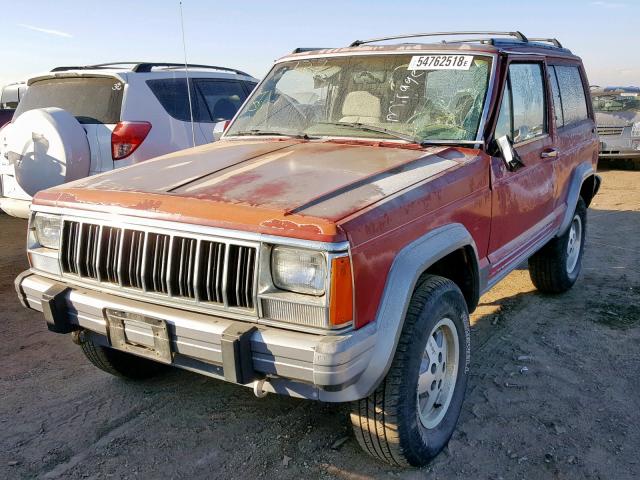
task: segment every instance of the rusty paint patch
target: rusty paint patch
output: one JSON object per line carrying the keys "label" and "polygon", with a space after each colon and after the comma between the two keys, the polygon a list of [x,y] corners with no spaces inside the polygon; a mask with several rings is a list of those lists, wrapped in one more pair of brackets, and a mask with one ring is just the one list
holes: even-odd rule
{"label": "rusty paint patch", "polygon": [[295,215],[285,218],[284,212],[272,209],[212,200],[163,194],[128,192],[119,191],[115,192],[85,189],[68,189],[63,192],[59,189],[40,191],[34,198],[33,204],[75,209],[79,211],[103,212],[107,209],[111,214],[171,221],[178,221],[182,223],[254,232],[327,242],[337,242],[346,240],[344,232],[333,221],[309,216]]}
{"label": "rusty paint patch", "polygon": [[271,229],[275,229],[285,231],[289,230],[302,231],[317,234],[321,233],[321,229],[318,225],[310,224],[301,224],[288,220],[272,219],[261,223],[261,226]]}

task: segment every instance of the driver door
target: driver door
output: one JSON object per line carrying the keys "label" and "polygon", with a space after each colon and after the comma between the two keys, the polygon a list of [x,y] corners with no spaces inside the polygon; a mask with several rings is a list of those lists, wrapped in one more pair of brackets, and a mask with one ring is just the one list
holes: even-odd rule
{"label": "driver door", "polygon": [[554,189],[554,162],[556,153],[553,139],[549,134],[550,121],[548,92],[544,61],[519,61],[509,63],[507,76],[494,137],[509,136],[522,162],[522,166],[511,170],[500,157],[492,157],[491,164],[492,199],[492,213],[489,255],[492,277],[507,269],[529,249],[533,248],[553,227]]}

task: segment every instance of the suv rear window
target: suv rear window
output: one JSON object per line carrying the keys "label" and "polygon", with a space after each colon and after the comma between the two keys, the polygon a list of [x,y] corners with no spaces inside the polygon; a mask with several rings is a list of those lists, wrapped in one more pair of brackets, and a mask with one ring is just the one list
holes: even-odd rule
{"label": "suv rear window", "polygon": [[124,84],[116,78],[110,77],[81,77],[79,78],[54,78],[42,80],[32,83],[19,104],[14,118],[29,110],[48,107],[56,107],[64,109],[73,115],[80,123],[89,124],[114,124],[120,121],[120,117]]}

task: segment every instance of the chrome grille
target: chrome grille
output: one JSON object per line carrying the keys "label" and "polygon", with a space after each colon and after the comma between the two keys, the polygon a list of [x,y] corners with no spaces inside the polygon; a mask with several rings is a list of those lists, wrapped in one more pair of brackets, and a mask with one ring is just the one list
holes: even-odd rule
{"label": "chrome grille", "polygon": [[124,230],[124,239],[122,245],[122,252],[121,257],[123,262],[120,283],[124,286],[143,289],[142,275],[144,239],[145,233],[141,231],[129,230]]}
{"label": "chrome grille", "polygon": [[145,257],[145,287],[152,291],[164,294],[168,294],[167,268],[169,260],[169,247],[170,239],[168,235],[152,233],[148,233],[147,242],[147,249]]}
{"label": "chrome grille", "polygon": [[255,264],[255,249],[250,247],[234,245],[231,245],[229,250],[228,271],[228,301],[240,307],[249,308],[253,308],[253,297],[248,293],[253,291],[253,271],[248,268]]}
{"label": "chrome grille", "polygon": [[60,258],[63,274],[161,295],[228,307],[254,309],[255,283],[257,248],[253,246],[236,244],[231,241],[215,241],[202,238],[103,225],[72,220],[64,220]]}
{"label": "chrome grille", "polygon": [[225,245],[217,242],[212,242],[206,241],[201,244],[200,264],[199,269],[205,273],[202,276],[202,282],[199,283],[199,297],[209,302],[219,303],[223,303],[223,288],[222,284],[223,272],[223,264],[225,256]]}
{"label": "chrome grille", "polygon": [[190,298],[195,298],[194,283],[194,276],[197,239],[181,237],[174,237],[172,247],[170,275],[170,293],[175,296]]}
{"label": "chrome grille", "polygon": [[[113,283],[119,283],[118,274],[118,263],[122,234],[122,230],[117,228],[104,226],[100,237],[103,243],[98,253],[98,262],[97,277],[89,277],[96,278],[102,281]],[[77,222],[68,222],[71,223],[79,223]],[[70,246],[73,243],[69,242]],[[64,263],[63,270],[64,271]]]}
{"label": "chrome grille", "polygon": [[603,136],[618,136],[622,135],[624,128],[625,127],[619,126],[599,126],[598,125],[597,130],[598,135]]}

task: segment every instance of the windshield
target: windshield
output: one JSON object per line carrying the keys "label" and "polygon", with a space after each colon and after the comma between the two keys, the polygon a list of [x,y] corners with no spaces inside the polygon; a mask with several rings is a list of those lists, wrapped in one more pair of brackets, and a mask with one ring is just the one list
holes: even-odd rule
{"label": "windshield", "polygon": [[636,93],[623,93],[592,95],[593,107],[596,112],[616,112],[625,111],[640,112],[640,94]]}
{"label": "windshield", "polygon": [[57,107],[65,110],[72,114],[82,124],[114,124],[120,121],[120,116],[124,85],[119,79],[111,77],[66,77],[40,80],[31,85],[18,105],[14,118],[29,110],[48,107]]}
{"label": "windshield", "polygon": [[469,55],[377,55],[334,57],[288,61],[276,65],[244,106],[227,132],[227,136],[262,134],[403,139],[420,143],[434,141],[469,141],[476,140],[489,80],[491,57]]}

